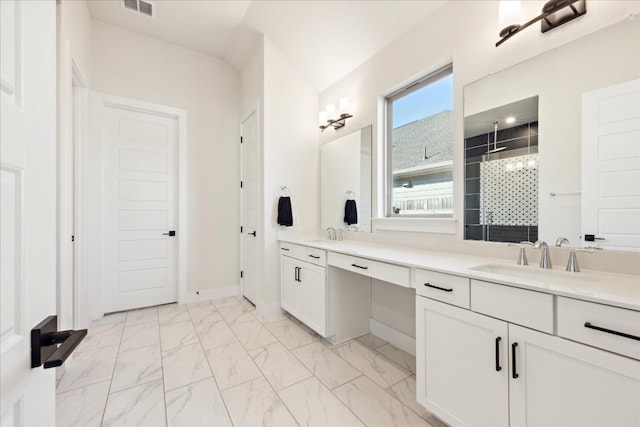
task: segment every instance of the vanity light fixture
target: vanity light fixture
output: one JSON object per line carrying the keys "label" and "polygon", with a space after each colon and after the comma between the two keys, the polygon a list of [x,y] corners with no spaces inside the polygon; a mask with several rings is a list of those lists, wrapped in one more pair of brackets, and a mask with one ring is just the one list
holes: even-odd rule
{"label": "vanity light fixture", "polygon": [[512,116],[505,118],[505,123],[507,124],[511,124],[515,123],[516,119],[516,118]]}
{"label": "vanity light fixture", "polygon": [[[550,0],[543,5],[542,13],[522,25],[516,24],[509,25],[505,27],[500,31],[499,36],[502,38],[496,43],[496,47],[499,46],[514,35],[528,27],[540,21],[541,23],[541,32],[546,32],[553,29],[582,15],[586,14],[586,0]],[[503,2],[510,0],[501,0]]]}
{"label": "vanity light fixture", "polygon": [[339,110],[337,114],[335,104],[330,104],[326,106],[325,111],[320,111],[319,116],[320,128],[322,132],[329,127],[333,127],[335,130],[345,126],[345,120],[354,116],[350,112],[350,103],[349,98],[344,97],[339,100]]}

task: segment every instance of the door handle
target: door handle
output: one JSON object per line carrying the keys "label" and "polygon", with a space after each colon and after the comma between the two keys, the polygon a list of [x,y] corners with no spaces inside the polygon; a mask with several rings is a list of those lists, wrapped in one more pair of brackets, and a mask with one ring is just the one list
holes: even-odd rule
{"label": "door handle", "polygon": [[495,342],[495,370],[499,372],[503,369],[500,365],[500,347],[501,337],[496,337]]}
{"label": "door handle", "polygon": [[512,379],[516,379],[520,376],[517,372],[516,361],[516,350],[518,346],[517,342],[513,343],[512,344]]}
{"label": "door handle", "polygon": [[250,233],[246,233],[255,237],[256,237],[256,233],[257,234],[255,230],[254,231]]}
{"label": "door handle", "polygon": [[166,233],[164,233],[162,234],[170,237],[172,237],[176,235],[176,232],[173,230],[169,231]]}
{"label": "door handle", "polygon": [[31,330],[31,367],[35,368],[44,364],[44,369],[61,366],[73,352],[87,334],[87,329],[75,330],[57,331],[57,316],[53,315],[46,318]]}
{"label": "door handle", "polygon": [[445,288],[434,285],[432,285],[429,283],[425,283],[424,286],[447,292],[453,292],[453,289],[451,288]]}
{"label": "door handle", "polygon": [[297,283],[298,279],[298,275],[299,267],[295,267],[294,274],[294,279]]}

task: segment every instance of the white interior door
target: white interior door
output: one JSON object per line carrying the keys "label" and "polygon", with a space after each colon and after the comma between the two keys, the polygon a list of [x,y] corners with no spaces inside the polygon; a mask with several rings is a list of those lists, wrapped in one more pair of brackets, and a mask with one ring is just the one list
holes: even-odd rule
{"label": "white interior door", "polygon": [[177,163],[178,119],[163,114],[135,109],[135,100],[128,106],[126,100],[120,100],[118,104],[100,103],[99,112],[101,124],[100,129],[103,174],[102,283],[103,309],[105,313],[173,302],[177,301],[178,294],[176,261],[177,255],[177,238],[171,232],[177,233]]}
{"label": "white interior door", "polygon": [[31,368],[30,330],[48,316],[56,314],[56,109],[55,101],[56,39],[56,4],[50,1],[25,1],[1,0],[0,5],[0,98],[0,305],[0,426],[51,425],[55,422],[55,373],[53,369]]}
{"label": "white interior door", "polygon": [[595,235],[596,241],[582,243],[587,246],[595,244],[607,249],[640,251],[640,80],[636,80],[600,89],[583,94],[582,135],[582,235]]}
{"label": "white interior door", "polygon": [[259,268],[258,249],[259,239],[257,238],[259,195],[259,172],[256,113],[252,113],[242,124],[241,165],[242,176],[241,197],[241,213],[242,217],[241,226],[241,258],[242,262],[241,269],[242,273],[241,284],[242,294],[256,305],[258,298]]}

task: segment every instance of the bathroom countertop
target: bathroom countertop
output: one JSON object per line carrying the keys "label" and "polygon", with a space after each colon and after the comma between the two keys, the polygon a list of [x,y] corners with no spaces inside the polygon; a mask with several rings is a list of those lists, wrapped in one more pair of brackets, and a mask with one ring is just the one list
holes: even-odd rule
{"label": "bathroom countertop", "polygon": [[[577,273],[567,272],[562,268],[554,268],[551,272],[541,269],[536,265],[518,266],[501,258],[484,257],[446,252],[442,252],[356,241],[331,241],[320,238],[281,238],[280,241],[312,247],[374,260],[450,274],[563,296],[634,310],[640,311],[640,277],[592,270],[583,270]],[[476,270],[473,268],[488,264],[519,269],[524,273],[530,270],[533,277],[525,278]]]}

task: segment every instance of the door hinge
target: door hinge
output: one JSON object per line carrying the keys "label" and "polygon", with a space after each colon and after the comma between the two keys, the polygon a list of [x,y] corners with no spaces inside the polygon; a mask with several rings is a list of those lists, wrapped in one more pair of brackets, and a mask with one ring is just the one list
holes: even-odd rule
{"label": "door hinge", "polygon": [[71,242],[74,242],[75,241],[75,237],[73,234],[71,237]]}
{"label": "door hinge", "polygon": [[242,234],[243,230],[243,226],[240,227],[240,231]]}
{"label": "door hinge", "polygon": [[240,188],[243,188],[243,181],[240,181]]}
{"label": "door hinge", "polygon": [[243,271],[240,272],[240,277],[243,278]]}
{"label": "door hinge", "polygon": [[241,135],[240,141],[241,145],[243,142],[243,138]]}

